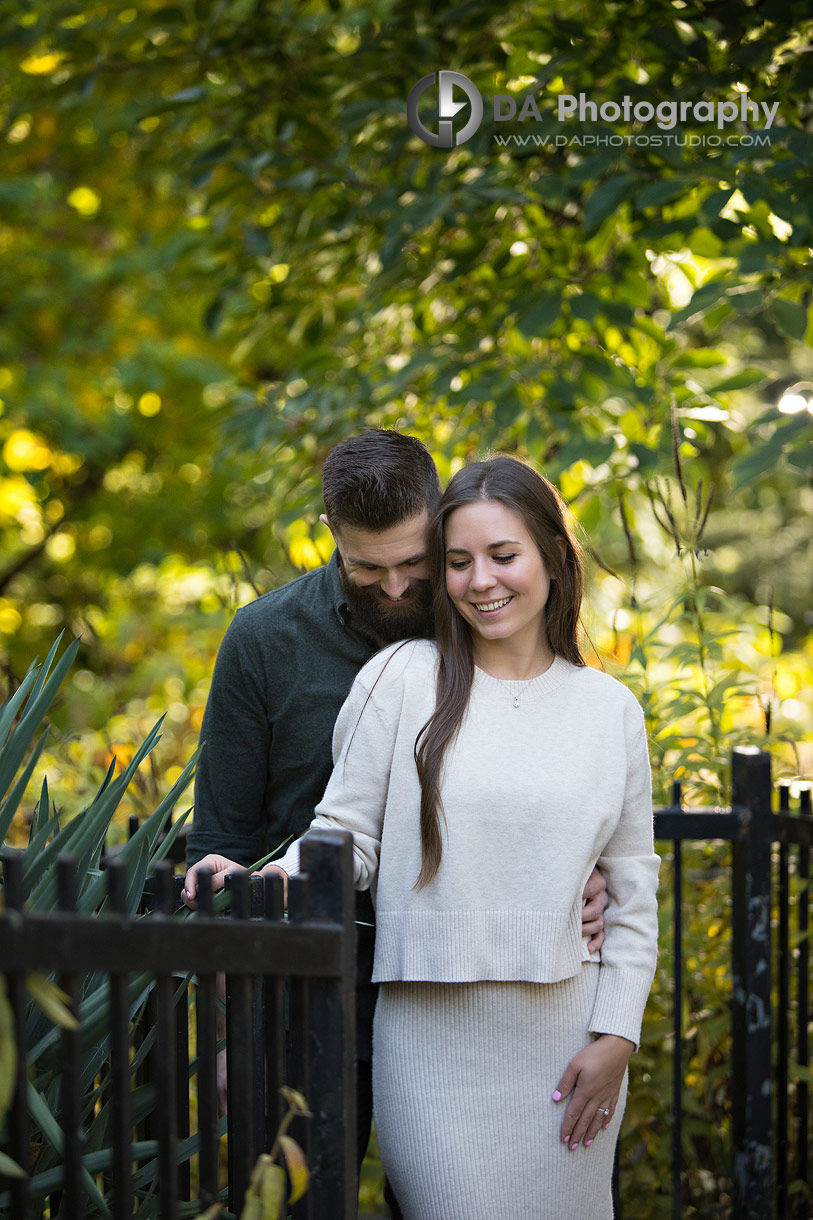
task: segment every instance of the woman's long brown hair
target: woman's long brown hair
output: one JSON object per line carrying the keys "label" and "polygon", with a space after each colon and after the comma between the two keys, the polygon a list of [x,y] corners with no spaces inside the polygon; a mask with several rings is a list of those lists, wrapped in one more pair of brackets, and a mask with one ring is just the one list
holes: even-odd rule
{"label": "woman's long brown hair", "polygon": [[459,732],[470,694],[474,672],[474,643],[471,629],[456,610],[446,591],[446,523],[453,510],[480,500],[496,501],[518,514],[538,548],[552,581],[545,614],[548,641],[553,652],[579,667],[585,664],[577,641],[583,587],[583,567],[580,547],[573,532],[568,510],[554,486],[525,463],[512,457],[500,456],[466,466],[451,479],[429,526],[428,557],[434,592],[435,633],[439,655],[435,710],[417,737],[415,757],[421,788],[420,820],[422,864],[415,888],[421,889],[435,878],[442,856],[440,817],[443,813],[440,791],[442,768],[446,750]]}

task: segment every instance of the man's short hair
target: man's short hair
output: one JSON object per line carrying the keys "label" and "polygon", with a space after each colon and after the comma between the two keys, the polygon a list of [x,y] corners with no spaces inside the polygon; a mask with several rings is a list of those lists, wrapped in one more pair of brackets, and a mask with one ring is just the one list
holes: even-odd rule
{"label": "man's short hair", "polygon": [[425,512],[433,513],[441,494],[440,479],[432,457],[424,445],[416,438],[391,430],[373,430],[338,443],[328,454],[322,472],[323,494],[327,518],[333,527],[346,525],[372,532],[382,531]]}

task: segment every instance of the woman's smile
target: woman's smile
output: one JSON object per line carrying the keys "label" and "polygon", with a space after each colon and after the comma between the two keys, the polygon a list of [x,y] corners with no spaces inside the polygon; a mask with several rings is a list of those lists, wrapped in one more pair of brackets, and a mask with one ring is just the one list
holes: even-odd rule
{"label": "woman's smile", "polygon": [[509,596],[498,600],[485,603],[473,603],[478,611],[482,614],[494,615],[510,603],[514,599]]}
{"label": "woman's smile", "polygon": [[549,651],[545,626],[545,609],[550,589],[550,577],[539,550],[519,514],[499,501],[479,500],[453,509],[446,522],[446,589],[457,611],[476,633],[475,649],[482,663],[486,654],[502,653],[508,646],[513,656],[524,654],[530,665],[539,660],[540,650]]}

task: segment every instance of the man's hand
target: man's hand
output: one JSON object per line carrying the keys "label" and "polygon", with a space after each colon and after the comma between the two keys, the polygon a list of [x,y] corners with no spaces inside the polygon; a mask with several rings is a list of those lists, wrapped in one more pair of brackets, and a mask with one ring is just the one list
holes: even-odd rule
{"label": "man's hand", "polygon": [[594,867],[583,892],[584,905],[582,919],[582,935],[592,937],[587,946],[590,953],[600,949],[604,942],[605,938],[603,913],[608,904],[607,885],[605,879],[597,867]]}
{"label": "man's hand", "polygon": [[212,891],[216,892],[223,888],[226,874],[243,871],[241,866],[227,857],[215,854],[209,854],[189,869],[185,877],[184,886],[181,896],[186,904],[191,909],[197,909],[198,877],[199,870],[209,870],[212,874]]}
{"label": "man's hand", "polygon": [[[210,870],[212,874],[212,888],[214,893],[223,888],[226,875],[243,871],[243,867],[227,857],[216,854],[209,854],[189,869],[186,875],[181,897],[190,909],[197,909],[198,873],[201,869]],[[257,875],[264,876],[274,872],[283,879],[284,903],[287,908],[287,887],[288,875],[284,870],[273,864],[268,864]]]}
{"label": "man's hand", "polygon": [[570,1061],[553,1094],[554,1103],[571,1095],[563,1121],[561,1131],[563,1141],[573,1151],[583,1142],[585,1147],[589,1147],[601,1129],[608,1127],[616,1108],[625,1073],[634,1044],[618,1035],[602,1034]]}

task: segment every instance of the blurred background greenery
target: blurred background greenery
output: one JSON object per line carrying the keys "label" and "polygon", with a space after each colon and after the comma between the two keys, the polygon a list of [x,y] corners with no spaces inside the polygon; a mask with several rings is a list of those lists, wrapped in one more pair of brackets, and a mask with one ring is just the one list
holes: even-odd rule
{"label": "blurred background greenery", "polygon": [[[157,718],[166,712],[161,742],[139,769],[117,816],[122,837],[127,813],[151,811],[195,749],[216,647],[236,607],[328,557],[330,539],[319,524],[319,463],[334,442],[367,426],[400,427],[428,443],[444,476],[488,449],[525,455],[563,489],[591,548],[586,624],[595,655],[646,701],[658,800],[678,774],[691,801],[725,802],[729,748],[744,741],[767,745],[788,777],[813,771],[811,246],[813,23],[804,1],[655,0],[429,4],[424,0],[142,0],[54,0],[46,7],[20,0],[0,11],[0,680],[10,691],[63,627],[82,641],[32,787],[32,808],[44,772],[68,815],[94,794],[113,755],[125,766]],[[485,97],[485,118],[475,137],[449,151],[427,147],[407,126],[405,99],[418,79],[442,66],[465,73]],[[557,122],[556,100],[563,93],[595,100],[779,103],[774,123],[736,122],[725,131],[689,113],[670,133],[649,122]],[[533,96],[541,119],[494,123],[493,95]],[[718,944],[700,919],[697,944],[719,968]],[[428,89],[421,108],[427,128],[437,124],[437,93]]]}

